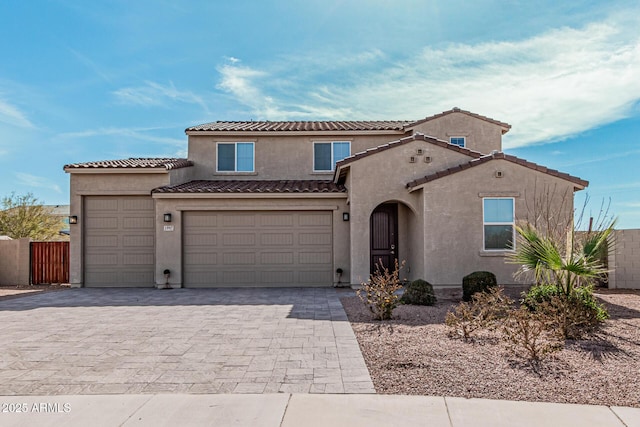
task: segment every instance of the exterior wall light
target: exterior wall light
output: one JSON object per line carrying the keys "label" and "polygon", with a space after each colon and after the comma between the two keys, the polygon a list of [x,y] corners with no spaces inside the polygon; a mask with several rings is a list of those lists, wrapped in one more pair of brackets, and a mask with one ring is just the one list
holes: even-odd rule
{"label": "exterior wall light", "polygon": [[163,217],[165,223],[166,222],[171,222],[172,220],[172,214],[170,213],[165,213]]}
{"label": "exterior wall light", "polygon": [[77,224],[78,222],[78,216],[74,215],[68,217],[69,221],[69,224]]}
{"label": "exterior wall light", "polygon": [[342,217],[344,222],[345,221],[349,221],[350,217],[349,212],[343,212]]}

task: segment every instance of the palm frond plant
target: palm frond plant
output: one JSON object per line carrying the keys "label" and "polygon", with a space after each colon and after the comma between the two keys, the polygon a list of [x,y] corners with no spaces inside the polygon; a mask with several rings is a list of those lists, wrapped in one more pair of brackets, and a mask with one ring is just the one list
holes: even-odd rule
{"label": "palm frond plant", "polygon": [[520,265],[517,276],[532,274],[537,284],[555,284],[567,297],[578,287],[593,285],[597,279],[603,276],[608,271],[600,256],[603,249],[609,245],[611,235],[615,224],[615,219],[606,227],[599,230],[585,232],[578,237],[574,230],[569,231],[566,243],[537,230],[534,226],[528,223],[515,226],[518,234],[515,251],[509,256],[508,262]]}

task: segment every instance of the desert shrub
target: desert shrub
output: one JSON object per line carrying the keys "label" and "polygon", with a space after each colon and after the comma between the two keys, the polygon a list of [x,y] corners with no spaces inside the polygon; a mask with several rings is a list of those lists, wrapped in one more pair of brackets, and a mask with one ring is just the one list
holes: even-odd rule
{"label": "desert shrub", "polygon": [[433,287],[431,284],[424,280],[419,279],[413,281],[406,286],[403,294],[400,300],[401,304],[422,305],[430,306],[436,304],[436,299]]}
{"label": "desert shrub", "polygon": [[491,288],[497,286],[497,281],[495,276],[493,273],[485,271],[477,271],[468,275],[463,278],[463,301],[471,301],[474,294],[478,292],[487,292]]}
{"label": "desert shrub", "polygon": [[460,337],[467,341],[476,330],[483,329],[494,329],[500,320],[507,316],[514,301],[505,295],[502,288],[498,287],[493,287],[487,292],[476,293],[472,298],[471,302],[464,301],[458,304],[453,311],[448,312],[445,319],[445,323],[449,329],[449,335],[453,337]]}
{"label": "desert shrub", "polygon": [[381,262],[377,263],[375,273],[371,275],[368,282],[362,283],[361,288],[357,290],[357,295],[368,307],[373,314],[375,320],[388,320],[392,318],[392,313],[399,303],[399,297],[396,292],[402,288],[402,283],[399,277],[399,271],[404,265],[404,261],[399,265],[396,258],[394,271],[390,272],[389,269],[384,267]]}
{"label": "desert shrub", "polygon": [[502,324],[502,336],[509,350],[515,355],[525,357],[532,361],[536,362],[540,360],[546,355],[562,348],[562,342],[554,331],[554,319],[544,312],[533,312],[524,306],[510,311],[508,315]]}
{"label": "desert shrub", "polygon": [[605,308],[597,302],[591,286],[584,286],[575,288],[567,295],[560,287],[553,284],[533,285],[527,293],[523,295],[522,304],[530,311],[543,313],[548,317],[552,328],[564,339],[577,339],[594,330],[609,317]]}

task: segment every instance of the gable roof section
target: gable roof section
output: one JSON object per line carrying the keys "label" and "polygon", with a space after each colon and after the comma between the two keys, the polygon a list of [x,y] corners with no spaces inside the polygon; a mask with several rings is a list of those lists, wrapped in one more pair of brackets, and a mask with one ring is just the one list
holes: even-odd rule
{"label": "gable roof section", "polygon": [[505,154],[502,152],[498,152],[489,155],[485,155],[463,164],[434,173],[410,182],[406,184],[406,188],[412,191],[424,184],[438,179],[447,176],[475,167],[493,160],[500,159],[508,161],[525,167],[530,169],[572,182],[580,189],[587,187],[589,182],[568,174],[536,164],[514,156]]}
{"label": "gable roof section", "polygon": [[198,132],[203,131],[226,132],[230,131],[235,132],[246,132],[307,131],[404,131],[406,126],[413,121],[390,121],[220,121],[203,124],[187,128],[184,132]]}
{"label": "gable roof section", "polygon": [[345,167],[354,162],[361,159],[411,142],[420,140],[435,145],[475,158],[480,158],[482,153],[465,148],[419,133],[412,134],[413,135],[385,144],[351,155],[336,163],[336,166],[334,174],[334,182],[339,182],[340,178],[344,177],[345,173],[343,172]]}
{"label": "gable roof section", "polygon": [[170,193],[252,193],[256,194],[281,193],[346,193],[345,187],[328,180],[197,180],[177,185],[159,187],[151,191],[155,194],[161,193],[165,194]]}
{"label": "gable roof section", "polygon": [[80,163],[68,164],[63,167],[65,171],[96,169],[161,169],[170,170],[193,166],[193,162],[184,158],[131,158],[127,159],[98,161]]}
{"label": "gable roof section", "polygon": [[411,127],[454,113],[459,113],[500,126],[504,135],[511,128],[509,124],[455,107],[450,110],[418,120],[381,120],[359,121],[217,121],[193,126],[185,129],[185,133],[212,132],[328,132],[346,132],[383,131],[394,133],[405,133]]}
{"label": "gable roof section", "polygon": [[481,120],[497,125],[502,127],[502,134],[506,133],[511,129],[511,125],[507,123],[503,122],[481,115],[464,110],[457,107],[455,107],[450,110],[445,111],[441,113],[433,115],[407,125],[407,127],[411,127],[448,115],[454,113],[460,113]]}

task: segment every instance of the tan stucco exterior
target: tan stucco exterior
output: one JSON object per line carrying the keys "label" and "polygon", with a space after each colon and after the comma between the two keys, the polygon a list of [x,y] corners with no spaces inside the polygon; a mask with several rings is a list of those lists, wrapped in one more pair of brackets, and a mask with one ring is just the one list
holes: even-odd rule
{"label": "tan stucco exterior", "polygon": [[[540,189],[553,186],[557,193],[569,194],[570,203],[557,203],[565,215],[571,215],[573,190],[584,187],[574,179],[551,174],[530,164],[485,156],[501,149],[501,139],[509,125],[456,109],[415,123],[400,130],[340,131],[188,131],[188,165],[173,169],[67,169],[71,174],[71,214],[80,217],[80,225],[71,226],[71,282],[80,287],[83,281],[83,198],[95,195],[144,195],[152,198],[155,211],[155,286],[164,286],[165,280],[164,269],[170,270],[169,284],[173,287],[182,287],[185,268],[183,260],[183,219],[185,212],[202,211],[246,212],[305,211],[332,212],[332,270],[342,269],[342,281],[356,285],[368,280],[370,271],[370,228],[372,211],[384,203],[397,203],[398,239],[397,257],[406,263],[401,277],[409,279],[423,278],[437,286],[461,286],[463,276],[478,269],[495,272],[500,283],[514,283],[513,274],[517,267],[505,263],[505,252],[483,252],[482,197],[512,197],[515,201],[516,219],[523,219]],[[193,180],[220,181],[238,180],[242,181],[313,180],[343,185],[342,192],[188,192],[151,192],[156,188],[189,183]],[[216,173],[216,145],[221,142],[254,142],[254,173]],[[346,141],[350,142],[352,156],[339,163],[336,173],[313,172],[313,142]],[[453,136],[465,136],[465,150],[446,143]],[[165,223],[162,216],[171,214],[171,223]],[[349,213],[349,220],[343,220],[343,213]]]}

